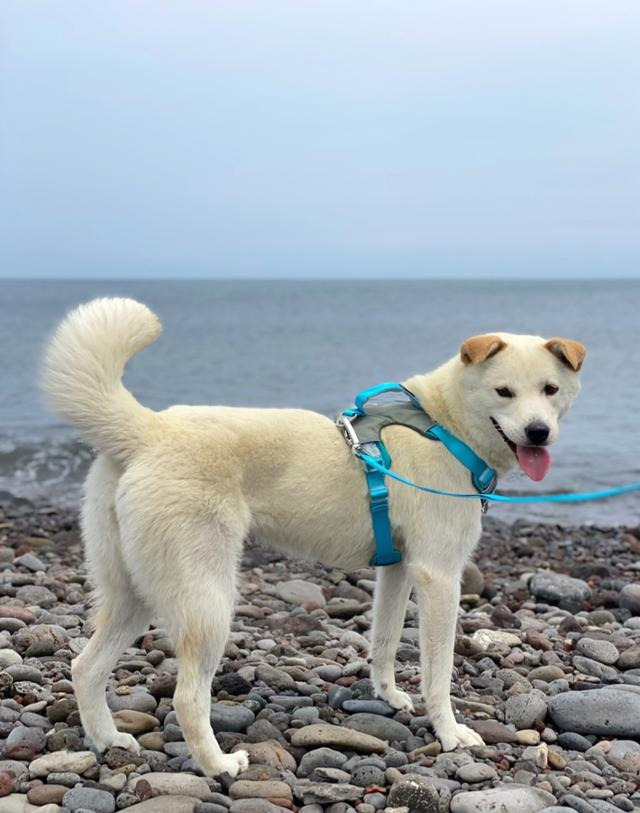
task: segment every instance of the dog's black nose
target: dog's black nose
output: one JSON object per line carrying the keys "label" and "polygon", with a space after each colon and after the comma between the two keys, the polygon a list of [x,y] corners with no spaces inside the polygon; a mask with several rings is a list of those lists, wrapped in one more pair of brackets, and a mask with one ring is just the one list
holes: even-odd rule
{"label": "dog's black nose", "polygon": [[548,438],[550,430],[546,424],[542,422],[533,422],[526,426],[525,431],[528,441],[534,445],[542,445]]}

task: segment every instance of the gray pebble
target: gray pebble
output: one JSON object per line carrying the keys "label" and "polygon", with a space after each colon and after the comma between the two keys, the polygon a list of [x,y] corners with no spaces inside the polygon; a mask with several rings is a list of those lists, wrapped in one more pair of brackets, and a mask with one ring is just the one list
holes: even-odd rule
{"label": "gray pebble", "polygon": [[63,798],[63,803],[68,809],[74,813],[78,813],[81,809],[87,809],[96,813],[114,813],[116,807],[116,803],[113,795],[106,791],[93,788],[78,786],[68,791]]}
{"label": "gray pebble", "polygon": [[508,724],[512,724],[518,729],[528,729],[533,728],[536,722],[544,720],[547,710],[547,701],[544,695],[538,690],[534,690],[525,694],[519,694],[513,695],[507,699],[505,714],[505,719]]}
{"label": "gray pebble", "polygon": [[579,654],[608,665],[615,664],[620,654],[614,644],[609,641],[583,637],[576,642],[575,651]]}
{"label": "gray pebble", "polygon": [[376,785],[381,786],[386,785],[385,772],[378,767],[371,765],[360,765],[352,770],[351,775],[351,783],[364,788]]}

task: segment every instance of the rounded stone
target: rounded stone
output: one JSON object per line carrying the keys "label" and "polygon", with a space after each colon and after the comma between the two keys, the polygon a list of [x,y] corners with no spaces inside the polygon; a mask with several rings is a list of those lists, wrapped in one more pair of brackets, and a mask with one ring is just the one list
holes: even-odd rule
{"label": "rounded stone", "polygon": [[159,721],[155,716],[142,712],[124,709],[116,712],[112,716],[119,731],[128,733],[135,736],[142,733],[146,733],[152,730],[159,725]]}
{"label": "rounded stone", "polygon": [[466,595],[474,594],[479,595],[483,592],[485,584],[484,576],[481,571],[475,563],[469,562],[464,569],[461,584],[461,594]]}
{"label": "rounded stone", "polygon": [[347,760],[346,755],[339,751],[326,747],[322,747],[311,750],[304,754],[300,762],[297,773],[299,777],[306,777],[319,767],[341,768]]}
{"label": "rounded stone", "polygon": [[80,751],[76,752],[64,751],[60,751],[47,754],[37,758],[29,764],[29,770],[32,775],[37,777],[59,772],[66,773],[70,772],[79,774],[83,773],[96,765],[97,761],[95,753],[91,751]]}
{"label": "rounded stone", "polygon": [[355,713],[345,720],[344,726],[380,739],[390,741],[403,741],[411,736],[411,731],[407,726],[393,719],[389,719],[378,714],[362,713]]}
{"label": "rounded stone", "polygon": [[396,711],[384,701],[377,699],[352,699],[344,702],[342,705],[343,710],[350,714],[354,714],[359,712],[387,716],[392,716]]}
{"label": "rounded stone", "polygon": [[543,601],[556,605],[571,612],[576,612],[581,609],[582,602],[590,598],[591,590],[586,582],[569,576],[551,571],[539,571],[530,579],[529,588],[532,594]]}
{"label": "rounded stone", "polygon": [[627,609],[634,616],[640,615],[640,583],[631,583],[624,586],[620,592],[619,601],[620,608]]}
{"label": "rounded stone", "polygon": [[456,778],[462,782],[471,784],[496,780],[498,775],[495,769],[488,764],[472,762],[467,764],[460,766],[456,772]]}
{"label": "rounded stone", "polygon": [[280,598],[289,603],[304,606],[324,607],[326,604],[326,599],[322,590],[319,586],[313,583],[298,579],[294,579],[286,582],[281,582],[276,585],[276,592]]}
{"label": "rounded stone", "polygon": [[593,659],[577,655],[572,658],[575,669],[585,675],[596,677],[600,680],[606,682],[616,682],[618,678],[618,673],[616,669]]}
{"label": "rounded stone", "polygon": [[153,714],[157,707],[157,701],[149,692],[137,690],[126,694],[119,694],[115,692],[109,692],[107,696],[107,700],[109,707],[112,711],[117,711],[128,710]]}
{"label": "rounded stone", "polygon": [[608,641],[584,637],[576,642],[575,651],[579,654],[607,665],[611,665],[615,664],[620,654],[614,644]]}
{"label": "rounded stone", "polygon": [[555,725],[565,731],[613,737],[636,738],[638,733],[638,719],[640,719],[640,695],[634,692],[603,688],[579,692],[569,691],[550,698],[548,706],[548,712]]}
{"label": "rounded stone", "polygon": [[244,732],[255,720],[255,715],[250,709],[243,705],[230,703],[214,703],[211,708],[211,722],[216,733],[221,731],[236,732]]}
{"label": "rounded stone", "polygon": [[297,747],[332,746],[366,753],[375,752],[383,752],[386,747],[386,742],[379,738],[348,727],[325,724],[311,724],[295,731],[291,738],[291,744]]}
{"label": "rounded stone", "polygon": [[274,799],[278,798],[285,799],[292,801],[293,797],[291,789],[289,785],[283,781],[275,780],[249,781],[251,780],[237,780],[230,785],[229,790],[229,795],[232,799],[247,798],[255,798]]}
{"label": "rounded stone", "polygon": [[451,813],[497,813],[497,811],[508,811],[512,813],[537,813],[547,806],[554,805],[556,800],[552,794],[541,789],[513,783],[515,784],[505,784],[484,790],[464,792],[453,796],[450,807]]}
{"label": "rounded stone", "polygon": [[35,755],[43,751],[46,743],[46,737],[42,729],[37,727],[15,726],[7,738],[3,752],[3,757],[10,759],[33,759]]}
{"label": "rounded stone", "polygon": [[354,768],[351,772],[351,780],[352,784],[365,788],[373,786],[384,786],[386,782],[384,771],[373,765],[361,765]]}
{"label": "rounded stone", "polygon": [[134,780],[132,784],[133,791],[139,794],[138,784],[144,781],[149,787],[142,786],[156,796],[170,795],[175,796],[188,796],[195,799],[206,800],[210,797],[210,790],[206,780],[200,777],[185,773],[173,773],[149,772]]}
{"label": "rounded stone", "polygon": [[56,784],[43,784],[34,786],[28,791],[27,796],[29,803],[39,806],[49,804],[61,804],[64,796],[69,790],[68,786]]}
{"label": "rounded stone", "polygon": [[640,667],[640,645],[636,644],[624,650],[620,655],[617,664],[618,668],[625,670]]}
{"label": "rounded stone", "polygon": [[439,813],[439,795],[437,791],[428,781],[426,777],[414,774],[394,782],[388,796],[387,807],[408,809],[412,813]]}
{"label": "rounded stone", "polygon": [[5,669],[11,666],[22,663],[22,656],[17,652],[11,649],[0,649],[0,669]]}
{"label": "rounded stone", "polygon": [[544,695],[539,690],[534,690],[525,694],[519,694],[513,695],[507,699],[505,715],[506,722],[512,724],[518,729],[528,729],[533,727],[536,722],[544,720],[547,710],[547,701]]}
{"label": "rounded stone", "polygon": [[74,813],[77,811],[89,810],[95,813],[114,813],[116,806],[115,797],[107,791],[94,788],[78,786],[66,792],[63,798],[63,805]]}
{"label": "rounded stone", "polygon": [[12,792],[13,788],[13,779],[12,775],[6,772],[2,771],[0,774],[0,797],[4,797],[8,795]]}
{"label": "rounded stone", "polygon": [[544,682],[549,683],[557,679],[562,679],[565,675],[564,671],[561,667],[554,665],[542,665],[544,666],[537,667],[531,670],[528,675],[529,681],[539,680]]}
{"label": "rounded stone", "polygon": [[559,734],[558,737],[557,742],[559,746],[566,750],[571,750],[581,752],[585,752],[593,745],[590,741],[580,734],[576,732],[567,731]]}

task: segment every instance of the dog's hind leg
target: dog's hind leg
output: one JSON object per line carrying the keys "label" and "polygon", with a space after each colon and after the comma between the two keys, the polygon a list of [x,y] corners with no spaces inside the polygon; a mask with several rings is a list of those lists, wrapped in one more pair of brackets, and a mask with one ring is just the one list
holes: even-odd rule
{"label": "dog's hind leg", "polygon": [[[243,541],[244,533],[233,533],[227,524],[223,528],[218,522],[212,527],[195,527],[186,524],[181,533],[190,535],[189,548],[194,556],[193,560],[178,558],[173,577],[177,583],[174,593],[164,597],[162,613],[166,616],[175,641],[179,664],[178,680],[174,697],[174,706],[185,739],[194,758],[205,774],[213,777],[225,772],[233,776],[248,767],[248,755],[244,750],[224,755],[217,741],[210,723],[211,703],[211,683],[223,654],[235,606],[237,567]],[[176,547],[181,544],[177,538]]]}
{"label": "dog's hind leg", "polygon": [[149,480],[146,470],[130,468],[124,477],[119,490],[118,511],[124,554],[135,584],[155,613],[163,618],[174,641],[179,664],[174,706],[183,734],[193,757],[206,775],[215,776],[225,772],[233,776],[248,766],[248,756],[243,750],[229,755],[222,752],[211,726],[211,682],[224,652],[236,601],[237,570],[244,540],[250,525],[249,511],[239,494],[230,494],[227,480],[225,499],[212,496],[213,487],[203,491],[198,481],[172,480],[170,476],[161,481]]}
{"label": "dog's hind leg", "polygon": [[134,591],[122,559],[119,530],[113,502],[120,472],[116,464],[106,457],[99,457],[94,463],[87,481],[82,520],[83,534],[89,571],[95,590],[96,613],[94,623],[94,634],[82,652],[72,663],[73,683],[81,719],[86,735],[99,751],[115,745],[137,751],[139,747],[132,735],[118,732],[106,701],[105,690],[108,678],[120,655],[149,624],[150,612]]}
{"label": "dog's hind leg", "polygon": [[407,603],[411,588],[404,563],[377,568],[374,598],[371,662],[372,678],[377,695],[388,703],[393,708],[414,712],[412,700],[408,694],[396,688],[394,662],[402,631]]}
{"label": "dog's hind leg", "polygon": [[130,734],[118,732],[106,701],[105,690],[109,676],[116,665],[120,655],[148,625],[150,616],[146,609],[123,593],[105,599],[96,616],[95,631],[91,639],[80,655],[72,663],[73,683],[82,724],[86,735],[95,747],[100,751],[116,746],[135,751],[140,750],[137,741]]}

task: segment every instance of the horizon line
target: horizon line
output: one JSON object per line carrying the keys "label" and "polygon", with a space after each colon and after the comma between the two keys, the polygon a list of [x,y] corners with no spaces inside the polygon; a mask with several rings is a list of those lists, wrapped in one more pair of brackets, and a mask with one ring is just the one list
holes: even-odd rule
{"label": "horizon line", "polygon": [[335,276],[313,276],[297,277],[289,276],[257,277],[212,276],[208,277],[196,276],[187,277],[179,276],[92,277],[37,277],[0,277],[0,283],[5,282],[123,282],[256,282],[427,282],[536,282],[555,283],[596,281],[601,282],[627,282],[640,281],[640,274],[635,276],[618,276],[612,277],[607,275],[597,276],[524,276],[520,277],[490,276],[375,276],[370,277],[362,276],[341,277]]}

